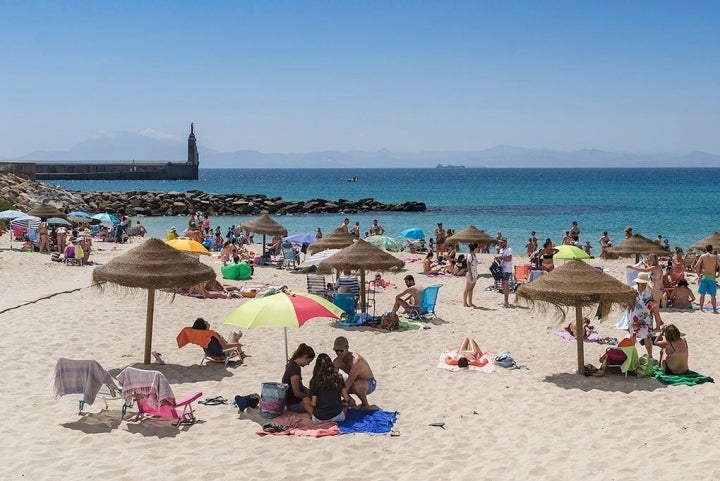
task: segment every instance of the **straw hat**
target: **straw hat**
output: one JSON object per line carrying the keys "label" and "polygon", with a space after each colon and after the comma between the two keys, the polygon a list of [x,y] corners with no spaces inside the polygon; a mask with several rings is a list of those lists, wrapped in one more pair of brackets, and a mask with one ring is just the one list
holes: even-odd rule
{"label": "straw hat", "polygon": [[648,284],[649,280],[649,274],[646,272],[640,272],[634,281],[634,284]]}

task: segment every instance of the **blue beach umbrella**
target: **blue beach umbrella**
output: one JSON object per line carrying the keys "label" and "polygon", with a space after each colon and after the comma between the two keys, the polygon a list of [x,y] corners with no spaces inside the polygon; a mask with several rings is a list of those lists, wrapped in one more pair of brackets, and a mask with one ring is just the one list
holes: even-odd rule
{"label": "blue beach umbrella", "polygon": [[421,228],[409,228],[402,231],[401,234],[403,237],[411,239],[416,239],[416,240],[425,238],[425,235]]}
{"label": "blue beach umbrella", "polygon": [[14,218],[22,217],[26,215],[25,213],[17,210],[5,210],[0,212],[0,219],[16,219]]}
{"label": "blue beach umbrella", "polygon": [[92,216],[92,220],[93,219],[97,220],[104,224],[119,224],[120,220],[115,216],[111,214],[105,213],[100,213]]}
{"label": "blue beach umbrella", "polygon": [[78,223],[85,222],[91,223],[94,220],[92,216],[88,213],[80,211],[74,211],[67,214],[67,218],[72,222]]}
{"label": "blue beach umbrella", "polygon": [[294,234],[283,238],[282,240],[288,242],[300,244],[311,244],[318,240],[317,239],[314,234],[306,233],[300,233],[298,234]]}

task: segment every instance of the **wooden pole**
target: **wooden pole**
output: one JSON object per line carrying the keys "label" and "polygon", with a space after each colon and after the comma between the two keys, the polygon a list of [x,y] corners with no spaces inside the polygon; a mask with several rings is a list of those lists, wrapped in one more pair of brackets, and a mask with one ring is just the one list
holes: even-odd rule
{"label": "wooden pole", "polygon": [[144,356],[144,364],[150,364],[151,353],[152,349],[152,334],[153,328],[154,306],[155,288],[149,288],[148,291],[147,307],[146,322],[145,349]]}
{"label": "wooden pole", "polygon": [[367,312],[366,303],[366,294],[365,273],[365,269],[360,268],[360,291],[361,297],[360,299],[361,313]]}
{"label": "wooden pole", "polygon": [[577,353],[578,367],[577,374],[584,375],[584,324],[582,312],[582,307],[578,305],[576,307],[576,331],[575,335],[577,344]]}

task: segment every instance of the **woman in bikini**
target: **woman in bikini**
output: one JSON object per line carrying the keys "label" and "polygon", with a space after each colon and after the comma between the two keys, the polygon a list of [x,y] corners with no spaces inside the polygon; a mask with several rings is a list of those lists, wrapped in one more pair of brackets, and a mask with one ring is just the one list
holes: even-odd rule
{"label": "woman in bikini", "polygon": [[552,243],[550,239],[546,239],[544,244],[538,255],[541,259],[541,269],[547,272],[551,272],[554,268],[553,256],[560,251],[553,247]]}
{"label": "woman in bikini", "polygon": [[38,227],[37,232],[39,236],[39,252],[43,253],[46,249],[49,254],[51,250],[50,248],[49,235],[49,228],[46,217],[42,217]]}
{"label": "woman in bikini", "polygon": [[662,327],[661,331],[655,341],[655,345],[661,348],[660,359],[660,366],[664,369],[666,373],[677,374],[681,374],[689,371],[688,362],[688,347],[686,339],[682,336],[679,330],[673,323]]}
{"label": "woman in bikini", "polygon": [[678,246],[675,249],[675,253],[672,259],[672,266],[673,278],[675,282],[677,282],[682,279],[685,279],[685,258],[684,253],[682,248]]}

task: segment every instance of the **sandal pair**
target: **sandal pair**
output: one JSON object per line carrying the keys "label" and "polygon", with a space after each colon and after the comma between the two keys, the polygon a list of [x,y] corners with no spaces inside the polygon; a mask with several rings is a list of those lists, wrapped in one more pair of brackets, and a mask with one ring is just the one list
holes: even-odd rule
{"label": "sandal pair", "polygon": [[227,404],[228,400],[226,399],[222,396],[217,396],[215,397],[210,397],[203,400],[198,401],[199,404],[210,405],[214,405]]}

